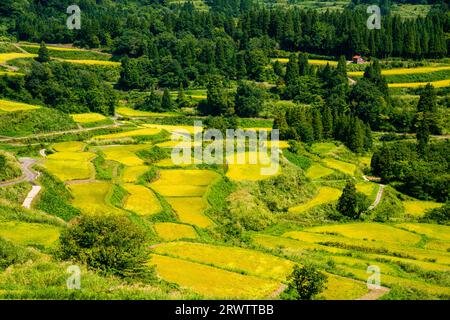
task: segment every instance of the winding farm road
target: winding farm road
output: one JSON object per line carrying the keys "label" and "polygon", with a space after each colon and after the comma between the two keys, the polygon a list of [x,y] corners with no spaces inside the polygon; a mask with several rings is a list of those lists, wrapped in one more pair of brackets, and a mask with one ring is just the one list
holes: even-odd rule
{"label": "winding farm road", "polygon": [[113,124],[111,125],[107,125],[90,128],[76,129],[69,130],[63,131],[58,131],[46,133],[36,134],[20,137],[16,137],[0,138],[0,143],[24,140],[32,138],[47,137],[60,135],[67,134],[84,132],[93,131],[100,129],[116,128],[121,126],[119,125],[121,124]]}
{"label": "winding farm road", "polygon": [[0,183],[0,187],[5,187],[15,185],[24,182],[28,182],[32,184],[32,188],[26,197],[22,205],[23,207],[28,209],[31,208],[31,205],[36,196],[38,195],[42,188],[42,187],[36,184],[35,180],[39,178],[40,174],[39,172],[35,172],[31,167],[35,164],[37,160],[30,158],[20,158],[19,160],[21,164],[22,176],[18,179],[11,181]]}
{"label": "winding farm road", "polygon": [[380,184],[379,185],[379,189],[376,198],[374,202],[368,209],[369,211],[375,209],[379,204],[381,200],[383,195],[384,189],[387,186]]}

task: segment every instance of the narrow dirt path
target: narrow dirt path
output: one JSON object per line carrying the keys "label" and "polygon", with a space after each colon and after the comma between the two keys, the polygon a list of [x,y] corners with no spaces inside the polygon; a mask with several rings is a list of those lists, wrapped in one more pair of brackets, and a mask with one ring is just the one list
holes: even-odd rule
{"label": "narrow dirt path", "polygon": [[91,128],[75,129],[63,131],[60,131],[45,133],[19,137],[0,138],[0,143],[13,141],[24,140],[32,138],[47,137],[66,134],[93,131],[100,129],[116,128],[120,126],[121,125],[115,124],[111,125],[107,125],[96,127]]}
{"label": "narrow dirt path", "polygon": [[387,186],[380,184],[379,185],[379,189],[376,198],[374,202],[368,209],[369,211],[375,209],[379,204],[381,200],[383,195],[384,189]]}
{"label": "narrow dirt path", "polygon": [[39,152],[39,154],[42,156],[40,157],[46,158],[47,157],[46,150],[47,149],[41,149]]}
{"label": "narrow dirt path", "polygon": [[363,300],[367,301],[372,300],[377,300],[381,297],[386,294],[390,291],[390,289],[385,287],[381,287],[380,289],[372,290],[370,290],[370,292],[361,297],[355,300]]}
{"label": "narrow dirt path", "polygon": [[25,208],[30,209],[33,201],[43,188],[34,182],[39,178],[41,172],[36,172],[31,168],[37,161],[36,159],[28,158],[20,158],[19,160],[21,164],[22,177],[13,181],[6,182],[4,183],[0,183],[0,187],[5,187],[15,185],[24,182],[28,182],[32,184],[32,188],[21,205]]}

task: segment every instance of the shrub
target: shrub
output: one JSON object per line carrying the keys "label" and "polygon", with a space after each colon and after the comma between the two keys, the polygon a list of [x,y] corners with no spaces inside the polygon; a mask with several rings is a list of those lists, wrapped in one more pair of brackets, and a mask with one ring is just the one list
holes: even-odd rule
{"label": "shrub", "polygon": [[326,288],[327,277],[322,273],[318,271],[315,267],[306,265],[304,266],[295,265],[292,273],[288,277],[288,286],[285,290],[280,297],[284,300],[312,300]]}
{"label": "shrub", "polygon": [[424,217],[423,218],[424,221],[430,221],[430,220],[440,224],[450,224],[450,203],[448,200],[445,205],[439,208],[436,208],[432,210],[426,212]]}
{"label": "shrub", "polygon": [[144,230],[133,223],[126,217],[122,216],[99,216],[83,216],[77,219],[61,234],[60,241],[59,252],[62,259],[74,260],[87,265],[90,268],[109,274],[117,275],[125,278],[152,279],[154,274],[153,270],[145,265],[149,260],[145,245],[147,238]]}
{"label": "shrub", "polygon": [[343,193],[339,199],[337,209],[341,214],[347,217],[354,219],[358,219],[363,212],[368,208],[368,202],[367,197],[362,193],[356,191],[356,187],[353,181],[349,181],[343,191]]}
{"label": "shrub", "polygon": [[18,263],[22,263],[30,259],[34,256],[31,252],[15,244],[0,237],[0,270],[4,270],[11,265]]}

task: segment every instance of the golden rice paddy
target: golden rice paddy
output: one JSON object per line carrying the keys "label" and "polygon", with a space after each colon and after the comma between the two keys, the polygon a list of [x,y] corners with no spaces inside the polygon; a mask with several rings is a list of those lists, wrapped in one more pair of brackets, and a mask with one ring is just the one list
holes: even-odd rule
{"label": "golden rice paddy", "polygon": [[176,213],[178,217],[179,221],[188,224],[194,225],[201,228],[206,228],[210,227],[214,224],[211,219],[206,216],[203,212],[207,209],[208,205],[204,199],[200,197],[181,197],[173,198],[167,197],[166,200]]}
{"label": "golden rice paddy", "polygon": [[430,238],[450,241],[450,226],[431,224],[406,223],[396,225],[398,227],[421,234],[425,235]]}
{"label": "golden rice paddy", "polygon": [[338,189],[327,187],[321,187],[317,195],[311,200],[303,204],[290,208],[288,212],[298,213],[303,212],[312,208],[316,206],[336,201],[338,200],[342,193],[342,191]]}
{"label": "golden rice paddy", "polygon": [[307,177],[313,180],[316,180],[327,176],[333,173],[334,171],[319,164],[315,163],[307,170],[306,175]]}
{"label": "golden rice paddy", "polygon": [[182,187],[187,186],[207,186],[211,184],[220,177],[218,173],[208,170],[160,170],[160,178],[151,185],[156,189],[160,186]]}
{"label": "golden rice paddy", "polygon": [[53,160],[66,160],[71,161],[88,162],[92,160],[96,157],[96,153],[86,152],[57,152],[55,153],[50,155],[46,158]]}
{"label": "golden rice paddy", "polygon": [[[440,67],[426,67],[406,68],[402,68],[392,69],[382,70],[382,75],[387,76],[392,75],[396,75],[413,74],[428,73],[447,70],[450,70],[450,66],[442,66]],[[365,72],[361,71],[357,71],[353,72],[348,72],[349,77],[350,76],[363,76]]]}
{"label": "golden rice paddy", "polygon": [[185,242],[171,242],[159,246],[153,250],[156,253],[162,254],[197,262],[211,265],[233,271],[244,272],[251,275],[279,280],[283,281],[292,270],[294,264],[292,261],[281,258],[265,253],[259,251],[234,247],[218,246],[214,245]]}
{"label": "golden rice paddy", "polygon": [[420,217],[424,215],[427,210],[438,208],[442,206],[442,204],[440,203],[428,201],[413,200],[415,201],[403,201],[403,205],[406,213],[411,215]]}
{"label": "golden rice paddy", "polygon": [[[331,66],[337,66],[337,61],[328,60],[310,59],[309,59],[308,63],[315,65],[324,65],[328,64]],[[289,58],[275,58],[271,59],[272,62],[276,62],[277,61],[281,63],[287,63],[289,62]]]}
{"label": "golden rice paddy", "polygon": [[60,228],[54,226],[43,224],[22,222],[20,221],[2,221],[0,224],[0,236],[10,241],[24,245],[38,245],[49,246],[53,244],[58,240],[60,233]]}
{"label": "golden rice paddy", "polygon": [[147,128],[162,130],[169,131],[167,132],[173,133],[177,133],[182,134],[187,133],[191,134],[200,133],[203,131],[203,127],[186,126],[182,125],[168,125],[148,124],[144,124],[143,126]]}
{"label": "golden rice paddy", "polygon": [[104,117],[106,116],[96,113],[84,113],[82,114],[72,114],[71,116],[75,122],[80,123],[90,123],[102,121],[108,118]]}
{"label": "golden rice paddy", "polygon": [[154,193],[146,187],[138,185],[126,184],[122,187],[130,194],[126,199],[124,207],[125,209],[136,213],[141,216],[147,216],[156,214],[162,211],[161,205],[158,199]]}
{"label": "golden rice paddy", "polygon": [[195,230],[192,226],[174,223],[155,223],[154,228],[159,237],[166,241],[171,241],[183,239],[194,239],[198,237],[198,236]]}
{"label": "golden rice paddy", "polygon": [[341,161],[331,158],[327,158],[322,161],[329,167],[338,170],[349,175],[353,176],[356,170],[356,165],[349,163]]}
{"label": "golden rice paddy", "polygon": [[157,134],[161,132],[161,130],[160,129],[152,128],[144,128],[146,129],[141,129],[122,132],[118,133],[104,135],[100,135],[93,138],[96,140],[113,140],[127,138],[141,136],[152,136]]}
{"label": "golden rice paddy", "polygon": [[37,57],[37,55],[24,53],[0,53],[0,64],[5,64],[7,61],[16,59],[25,58],[32,58]]}
{"label": "golden rice paddy", "polygon": [[71,141],[69,142],[65,142],[57,143],[52,145],[52,149],[58,152],[82,152],[84,149],[86,145],[85,143],[76,141]]}
{"label": "golden rice paddy", "polygon": [[51,173],[63,181],[79,180],[83,180],[92,178],[95,172],[93,165],[89,162],[85,161],[67,160],[55,160],[49,159],[45,161],[45,166],[48,170]]}
{"label": "golden rice paddy", "polygon": [[175,258],[157,255],[152,255],[150,263],[155,264],[158,275],[164,280],[175,283],[182,287],[187,288],[197,293],[210,298],[262,299],[269,296],[278,289],[280,285],[278,281],[240,274],[197,263],[187,261]]}
{"label": "golden rice paddy", "polygon": [[149,171],[150,167],[144,165],[142,166],[138,166],[126,167],[123,172],[122,179],[123,182],[128,183],[136,183],[139,178],[140,177],[148,171]]}
{"label": "golden rice paddy", "polygon": [[123,116],[130,117],[172,117],[177,115],[173,113],[159,113],[143,111],[133,109],[126,107],[118,107],[116,110],[117,113]]}
{"label": "golden rice paddy", "polygon": [[[244,153],[235,153],[233,156],[227,157],[228,168],[226,176],[232,180],[237,181],[257,181],[269,179],[281,173],[281,165],[277,164],[274,159],[270,159],[270,153],[262,162],[258,156],[262,153],[252,152],[246,152]],[[239,159],[242,155],[243,159]]]}
{"label": "golden rice paddy", "polygon": [[306,229],[306,231],[318,233],[329,233],[341,235],[349,238],[373,241],[379,241],[390,242],[414,245],[420,241],[421,237],[413,233],[396,228],[386,224],[372,223],[350,223],[352,224],[347,224],[315,227]]}
{"label": "golden rice paddy", "polygon": [[7,100],[4,100],[0,99],[0,111],[10,112],[23,111],[38,109],[40,107],[38,106],[23,103],[15,102]]}
{"label": "golden rice paddy", "polygon": [[392,83],[387,85],[391,88],[416,88],[425,86],[428,84],[430,84],[436,88],[439,88],[446,87],[450,86],[450,79],[445,79],[447,80],[443,80],[428,82],[422,82],[402,83]]}
{"label": "golden rice paddy", "polygon": [[106,200],[111,191],[112,186],[111,183],[105,182],[93,182],[89,183],[86,183],[69,185],[68,187],[73,197],[73,205],[81,210],[84,214],[114,214],[121,213],[120,210],[108,204],[107,204]]}
{"label": "golden rice paddy", "polygon": [[128,166],[144,166],[144,161],[136,155],[137,151],[143,150],[149,147],[149,145],[142,144],[144,145],[132,145],[116,146],[112,146],[102,147],[101,150],[103,152],[105,159],[118,162]]}
{"label": "golden rice paddy", "polygon": [[121,63],[119,62],[108,61],[100,60],[81,60],[63,59],[57,59],[65,62],[77,64],[92,65],[108,66],[117,67],[121,66]]}

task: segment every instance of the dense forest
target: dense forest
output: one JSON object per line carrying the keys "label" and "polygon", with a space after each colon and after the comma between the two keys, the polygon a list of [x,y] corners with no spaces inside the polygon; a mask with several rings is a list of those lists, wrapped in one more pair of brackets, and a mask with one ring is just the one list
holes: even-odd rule
{"label": "dense forest", "polygon": [[[79,1],[83,19],[83,28],[76,33],[65,28],[66,10],[71,1],[46,1],[44,5],[39,1],[3,1],[0,5],[2,32],[13,34],[20,40],[66,43],[73,42],[86,47],[112,46],[115,53],[135,57],[146,55],[154,58],[157,50],[159,58],[171,57],[184,67],[193,67],[194,61],[210,67],[227,68],[235,66],[239,53],[261,50],[267,53],[278,48],[293,51],[302,51],[337,56],[343,54],[349,57],[355,53],[379,57],[397,56],[402,57],[425,57],[438,58],[444,56],[448,50],[445,35],[449,30],[449,21],[445,14],[448,9],[443,3],[442,9],[433,11],[426,18],[408,19],[390,15],[383,18],[381,30],[369,30],[365,27],[368,16],[363,8],[338,12],[320,12],[295,9],[268,9],[248,1],[210,1],[213,11],[197,11],[192,3],[187,3],[174,10],[170,10],[158,3],[165,1],[128,1],[102,2],[101,9],[94,1]],[[221,53],[226,61],[224,65],[217,55]],[[228,14],[230,10],[236,11],[235,17]]]}

